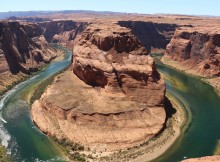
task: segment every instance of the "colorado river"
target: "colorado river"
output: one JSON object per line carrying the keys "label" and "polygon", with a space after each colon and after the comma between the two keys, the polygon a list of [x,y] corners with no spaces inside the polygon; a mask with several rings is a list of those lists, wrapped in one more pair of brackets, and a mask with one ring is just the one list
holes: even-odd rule
{"label": "colorado river", "polygon": [[180,137],[169,150],[168,150],[159,158],[154,161],[167,162],[175,162],[180,161],[187,158],[191,158],[204,156],[213,155],[214,152],[219,142],[220,136],[220,98],[215,92],[213,88],[209,85],[203,82],[199,79],[186,75],[170,68],[162,65],[157,65],[158,69],[161,73],[165,75],[166,79],[166,85],[167,91],[173,95],[181,100],[186,106],[190,108],[190,111],[192,118],[190,123],[186,129],[181,135]]}
{"label": "colorado river", "polygon": [[30,108],[31,106],[28,102],[28,97],[33,90],[35,88],[40,85],[41,82],[47,79],[54,74],[62,70],[66,67],[70,65],[72,56],[71,52],[61,47],[55,47],[64,50],[64,59],[61,61],[55,61],[49,64],[44,70],[40,72],[36,75],[19,84],[7,93],[3,97],[0,102],[0,106],[2,118],[0,122],[0,138],[2,142],[2,145],[6,146],[9,154],[11,154],[13,162],[16,161],[23,161],[27,162],[34,161],[64,161],[61,157],[61,151],[59,146],[38,130],[34,124],[31,119],[30,112]]}

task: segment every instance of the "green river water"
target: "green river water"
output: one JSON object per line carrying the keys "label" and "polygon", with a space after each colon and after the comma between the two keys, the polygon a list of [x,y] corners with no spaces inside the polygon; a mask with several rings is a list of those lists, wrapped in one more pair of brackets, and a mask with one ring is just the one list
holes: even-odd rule
{"label": "green river water", "polygon": [[[45,135],[39,131],[32,121],[30,115],[30,104],[28,104],[26,96],[30,93],[33,88],[37,86],[43,81],[47,79],[54,74],[62,70],[66,67],[70,65],[72,56],[71,52],[66,49],[59,46],[55,47],[63,50],[65,55],[63,61],[53,62],[43,70],[41,72],[20,84],[16,86],[6,94],[0,102],[0,106],[2,118],[4,118],[0,122],[0,138],[2,141],[2,145],[6,146],[9,154],[11,154],[13,162],[24,162],[57,161],[61,162],[64,161],[61,157],[62,152],[59,146]],[[6,124],[4,120],[8,122]]]}
{"label": "green river water", "polygon": [[215,92],[212,86],[211,86],[197,78],[192,77],[160,64],[156,66],[161,73],[165,75],[166,81],[166,86],[167,92],[171,94],[175,97],[179,99],[185,106],[185,107],[189,109],[188,113],[191,117],[190,123],[186,127],[182,132],[180,137],[169,150],[168,150],[159,158],[153,161],[162,162],[175,162],[180,161],[187,158],[192,158],[204,156],[213,155],[217,145],[220,138],[220,98]]}
{"label": "green river water", "polygon": [[[220,98],[217,96],[212,87],[198,79],[189,76],[162,65],[158,65],[158,70],[166,76],[166,82],[167,92],[168,92],[177,98],[187,107],[192,111],[188,112],[192,115],[192,120],[180,137],[168,151],[159,158],[153,161],[162,162],[176,162],[186,158],[198,157],[202,156],[213,155],[214,152],[220,138]],[[71,52],[61,47],[56,48],[62,48],[65,52],[65,56],[64,60],[57,62],[53,62],[44,70],[35,76],[16,86],[11,90],[1,99],[0,104],[1,114],[3,119],[0,122],[0,138],[4,146],[7,146],[8,153],[12,155],[13,161],[33,162],[38,161],[54,161],[59,162],[66,161],[62,159],[60,147],[37,129],[30,117],[30,106],[26,100],[26,97],[35,86],[39,85],[43,81],[71,64]]]}

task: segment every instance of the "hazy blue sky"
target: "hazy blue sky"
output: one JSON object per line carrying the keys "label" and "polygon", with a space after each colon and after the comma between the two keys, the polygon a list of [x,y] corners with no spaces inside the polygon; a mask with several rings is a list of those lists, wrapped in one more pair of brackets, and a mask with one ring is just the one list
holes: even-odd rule
{"label": "hazy blue sky", "polygon": [[0,5],[0,12],[9,11],[19,11],[42,10],[85,10],[108,11],[127,12],[134,13],[147,13],[151,14],[156,13],[186,14],[207,15],[216,15],[220,16],[220,0],[4,0]]}

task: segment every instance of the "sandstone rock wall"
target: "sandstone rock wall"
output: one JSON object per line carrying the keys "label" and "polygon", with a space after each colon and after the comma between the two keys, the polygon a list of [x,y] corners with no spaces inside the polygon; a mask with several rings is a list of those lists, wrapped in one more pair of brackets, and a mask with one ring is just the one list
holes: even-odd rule
{"label": "sandstone rock wall", "polygon": [[159,133],[164,126],[166,119],[166,114],[164,106],[165,85],[163,80],[157,71],[153,59],[150,57],[140,41],[132,34],[130,29],[122,27],[117,24],[95,23],[97,24],[90,24],[81,35],[76,38],[73,49],[74,61],[73,59],[72,69],[75,75],[71,71],[67,71],[57,77],[53,84],[49,87],[39,100],[34,103],[32,107],[32,116],[35,123],[41,130],[47,134],[55,136],[60,139],[65,138],[77,143],[80,143],[86,147],[99,151],[113,151],[135,146],[139,145]]}
{"label": "sandstone rock wall", "polygon": [[64,20],[58,21],[58,20],[56,21],[51,21],[40,23],[39,24],[39,25],[43,31],[43,33],[47,41],[51,43],[58,43],[63,45],[69,48],[72,48],[73,42],[77,35],[81,33],[84,30],[88,23],[86,22],[77,22],[69,20]]}
{"label": "sandstone rock wall", "polygon": [[[145,48],[150,52],[152,50],[154,51],[160,49],[158,50],[163,50],[167,47],[166,46],[170,41],[178,25],[175,24],[157,23],[142,21],[118,21],[118,24],[124,27],[126,27],[132,29],[133,34],[143,43]],[[55,21],[51,21],[40,23],[39,24],[44,31],[44,35],[48,42],[64,44],[62,45],[72,48],[74,40],[78,34],[85,30],[86,26],[90,23],[86,22],[77,22],[69,20],[57,20]],[[110,24],[112,23],[111,21]]]}
{"label": "sandstone rock wall", "polygon": [[176,31],[174,36],[168,46],[167,46],[165,58],[168,58],[173,60],[181,64],[187,68],[196,71],[197,75],[206,76],[204,77],[220,76],[220,63],[219,65],[220,57],[220,34],[218,30],[217,29],[197,28],[183,28]]}
{"label": "sandstone rock wall", "polygon": [[[76,42],[73,49],[74,59],[73,66],[73,70],[76,75],[86,83],[93,86],[100,86],[105,88],[106,92],[113,93],[121,92],[127,95],[132,99],[137,100],[141,100],[150,104],[148,105],[159,105],[163,104],[164,90],[164,84],[159,74],[156,69],[155,64],[152,58],[146,54],[147,52],[138,39],[131,33],[129,29],[120,26],[115,24],[109,25],[103,24],[98,25],[92,25],[88,26],[82,35]],[[157,95],[154,95],[154,91],[158,91]]]}
{"label": "sandstone rock wall", "polygon": [[29,73],[34,70],[38,70],[36,69],[45,62],[49,62],[52,58],[56,57],[56,55],[52,49],[48,46],[46,41],[41,31],[36,24],[21,24],[18,22],[0,22],[0,54],[3,61],[3,64],[8,64],[1,70],[5,71],[8,67],[10,71],[10,72],[14,74],[16,74],[20,72],[20,71],[24,73]]}
{"label": "sandstone rock wall", "polygon": [[46,63],[50,62],[56,56],[56,52],[50,47],[49,47],[47,42],[42,34],[42,30],[35,24],[29,23],[23,23],[15,22],[1,21],[0,24],[0,76],[1,74],[0,81],[0,93],[6,90],[8,86],[20,80],[24,77],[24,74],[29,74],[33,71],[37,71],[39,67]]}
{"label": "sandstone rock wall", "polygon": [[148,51],[154,51],[159,49],[161,50],[165,50],[167,45],[170,41],[171,40],[178,25],[174,24],[158,23],[151,22],[137,21],[119,21],[118,24],[124,27],[130,28],[135,36],[144,44],[144,46],[147,50]]}

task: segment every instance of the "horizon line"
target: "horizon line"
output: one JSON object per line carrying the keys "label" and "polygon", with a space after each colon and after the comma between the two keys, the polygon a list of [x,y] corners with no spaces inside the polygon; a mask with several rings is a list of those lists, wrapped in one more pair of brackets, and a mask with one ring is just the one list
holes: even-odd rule
{"label": "horizon line", "polygon": [[28,10],[24,11],[20,10],[12,11],[5,11],[1,12],[0,10],[0,13],[6,13],[21,12],[25,12],[23,13],[28,12],[56,12],[71,11],[75,11],[92,12],[105,12],[114,13],[127,14],[131,14],[148,15],[171,15],[175,16],[173,15],[182,16],[186,16],[203,17],[220,17],[220,15],[209,15],[193,14],[189,14],[173,13],[143,13],[131,12],[127,12],[113,11],[109,11],[105,10],[107,11],[102,10],[104,11],[98,10],[86,10],[80,9],[74,10],[70,10],[66,9],[68,10]]}

